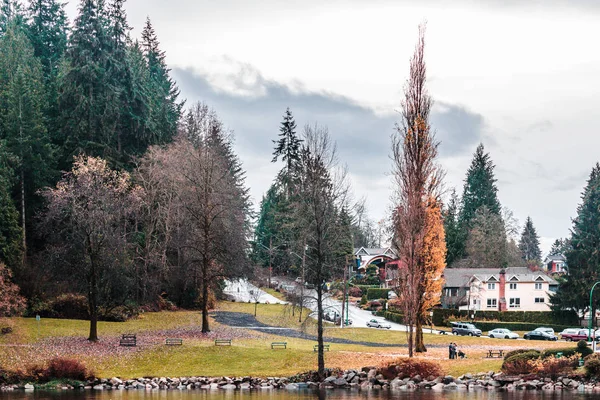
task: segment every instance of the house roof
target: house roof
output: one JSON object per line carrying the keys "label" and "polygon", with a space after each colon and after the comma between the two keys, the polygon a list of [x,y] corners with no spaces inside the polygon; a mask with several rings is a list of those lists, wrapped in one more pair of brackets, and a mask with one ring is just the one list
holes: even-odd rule
{"label": "house roof", "polygon": [[384,255],[395,256],[395,255],[394,251],[390,248],[369,248],[362,247],[358,248],[354,248],[354,254],[356,255],[373,256],[380,255]]}
{"label": "house roof", "polygon": [[550,255],[545,258],[544,263],[546,263],[546,264],[552,261],[566,262],[566,258],[564,255],[560,254],[555,254],[557,255]]}
{"label": "house roof", "polygon": [[[468,286],[469,281],[473,278],[486,282],[493,278],[499,282],[500,269],[492,268],[446,268],[444,271],[445,287],[461,287]],[[550,277],[543,271],[532,271],[526,267],[510,267],[505,269],[507,281],[529,282],[538,282],[542,280],[552,285],[558,284],[554,279]]]}

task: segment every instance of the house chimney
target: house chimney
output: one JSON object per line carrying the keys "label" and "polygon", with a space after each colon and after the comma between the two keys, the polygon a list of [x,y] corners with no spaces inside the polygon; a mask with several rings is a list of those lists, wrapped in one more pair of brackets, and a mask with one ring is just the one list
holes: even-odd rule
{"label": "house chimney", "polygon": [[500,280],[499,285],[499,301],[498,308],[499,306],[499,311],[506,311],[507,307],[505,295],[506,276],[506,272],[505,269],[501,269],[499,275]]}

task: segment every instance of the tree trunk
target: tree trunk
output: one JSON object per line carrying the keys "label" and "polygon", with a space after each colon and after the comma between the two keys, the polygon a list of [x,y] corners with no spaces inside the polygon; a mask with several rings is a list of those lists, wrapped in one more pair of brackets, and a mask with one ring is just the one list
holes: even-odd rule
{"label": "tree trunk", "polygon": [[254,316],[256,317],[257,315],[257,309],[258,301],[256,301],[255,304]]}
{"label": "tree trunk", "polygon": [[325,379],[325,365],[324,358],[323,335],[323,320],[322,287],[321,283],[318,283],[316,288],[317,294],[317,308],[318,314],[317,323],[318,321],[317,330],[318,352],[318,375],[321,382]]}
{"label": "tree trunk", "polygon": [[209,266],[207,260],[204,260],[202,267],[202,327],[201,332],[206,333],[210,332],[209,326],[208,315],[208,292],[209,294],[208,285],[209,287],[208,270]]}
{"label": "tree trunk", "polygon": [[423,323],[422,319],[423,319],[421,315],[420,315],[416,317],[415,338],[415,351],[418,353],[427,352],[427,349],[424,343],[423,332]]}
{"label": "tree trunk", "polygon": [[91,265],[90,278],[88,290],[88,302],[90,321],[90,328],[88,340],[94,342],[98,341],[97,326],[98,317],[97,290],[97,285],[96,268],[95,263],[92,258],[90,263]]}
{"label": "tree trunk", "polygon": [[22,234],[22,245],[23,249],[22,258],[22,264],[23,268],[26,265],[27,259],[26,222],[26,216],[25,212],[26,208],[25,203],[25,178],[24,169],[21,165],[20,187],[21,191],[21,212]]}

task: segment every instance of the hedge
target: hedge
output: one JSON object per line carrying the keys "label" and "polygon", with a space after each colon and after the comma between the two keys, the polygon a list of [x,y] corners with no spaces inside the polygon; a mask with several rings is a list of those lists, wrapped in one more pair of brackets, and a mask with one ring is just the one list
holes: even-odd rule
{"label": "hedge", "polygon": [[390,289],[384,288],[368,288],[366,292],[367,300],[385,299],[387,300]]}
{"label": "hedge", "polygon": [[[537,328],[542,326],[552,328],[557,332],[559,332],[566,328],[570,328],[572,326],[549,324],[530,323],[514,322],[501,322],[479,321],[475,320],[473,323],[476,327],[482,330],[482,332],[486,332],[492,330],[496,328],[501,328],[508,329],[514,331],[531,331]],[[464,322],[472,323],[470,320],[465,319]],[[449,322],[446,326],[452,326]]]}
{"label": "hedge", "polygon": [[[474,314],[478,320],[484,320],[504,322],[513,322],[528,323],[540,325],[557,326],[567,326],[565,325],[579,326],[579,316],[573,311],[563,311],[559,312],[551,311],[507,311],[503,312],[497,311],[478,311]],[[433,323],[437,326],[447,326],[450,320],[465,320],[470,319],[469,313],[473,311],[449,309],[433,309]]]}

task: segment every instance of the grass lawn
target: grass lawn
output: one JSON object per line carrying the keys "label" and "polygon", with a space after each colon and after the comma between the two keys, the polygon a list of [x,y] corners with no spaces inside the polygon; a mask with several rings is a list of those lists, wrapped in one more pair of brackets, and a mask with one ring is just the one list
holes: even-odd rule
{"label": "grass lawn", "polygon": [[[144,313],[139,318],[121,323],[99,322],[100,343],[94,344],[86,342],[90,322],[78,320],[41,319],[38,338],[38,323],[32,318],[14,318],[16,332],[0,337],[0,364],[10,368],[21,368],[32,362],[40,362],[58,354],[81,359],[101,377],[180,376],[200,375],[217,376],[228,375],[285,376],[316,368],[316,355],[313,351],[314,341],[289,338],[247,330],[224,327],[211,320],[212,335],[206,336],[200,335],[201,314],[196,311]],[[419,356],[439,363],[446,372],[455,376],[470,372],[499,371],[502,360],[484,358],[488,348],[507,349],[521,347],[542,349],[552,347],[571,347],[575,345],[562,342],[537,342],[425,334],[425,343],[444,345],[439,348],[430,347],[428,352]],[[406,334],[402,332],[364,328],[343,328],[328,326],[325,332],[326,336],[362,341],[396,344],[400,347],[379,348],[355,345],[331,344],[331,351],[326,353],[326,365],[343,369],[382,364],[396,357],[407,356],[407,349],[399,346],[406,343]],[[273,326],[300,328],[297,312],[292,315],[290,306],[258,304],[257,320]],[[115,337],[123,333],[135,333],[148,339],[136,348],[120,348]],[[217,310],[254,314],[254,304],[227,302],[219,302]],[[451,341],[456,342],[460,348],[467,353],[468,358],[463,360],[448,360],[446,345]],[[185,333],[183,346],[165,346],[163,335],[172,330]],[[233,337],[233,346],[214,346],[214,337]],[[269,345],[274,341],[286,341],[289,348],[272,350]],[[308,333],[314,333],[315,321],[309,320]]]}

